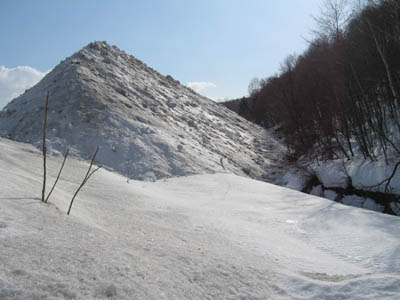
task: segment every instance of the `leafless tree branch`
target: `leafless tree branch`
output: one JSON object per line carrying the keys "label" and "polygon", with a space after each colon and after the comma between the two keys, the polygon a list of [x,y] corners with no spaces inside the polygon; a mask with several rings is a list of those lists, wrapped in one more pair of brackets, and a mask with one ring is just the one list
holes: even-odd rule
{"label": "leafless tree branch", "polygon": [[46,145],[46,133],[47,121],[48,101],[49,93],[47,93],[45,103],[44,112],[44,116],[43,135],[42,147],[43,163],[43,177],[42,194],[41,201],[46,203],[45,198],[46,178],[46,156],[47,152]]}
{"label": "leafless tree branch", "polygon": [[63,161],[59,171],[56,179],[51,189],[44,202],[47,203],[49,198],[53,191],[59,179],[64,166],[69,153],[69,149],[65,152]]}
{"label": "leafless tree branch", "polygon": [[99,149],[99,147],[97,147],[95,152],[92,158],[90,165],[86,174],[82,182],[74,194],[71,200],[67,213],[67,215],[69,215],[74,201],[76,197],[79,192],[89,179],[95,172],[101,168],[101,166],[97,167],[95,170],[91,171],[92,167]]}

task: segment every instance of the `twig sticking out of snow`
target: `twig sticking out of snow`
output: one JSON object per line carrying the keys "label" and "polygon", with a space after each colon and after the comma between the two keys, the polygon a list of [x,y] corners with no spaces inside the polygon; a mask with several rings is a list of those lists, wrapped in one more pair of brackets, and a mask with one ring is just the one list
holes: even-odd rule
{"label": "twig sticking out of snow", "polygon": [[44,202],[47,203],[49,198],[53,191],[60,177],[62,170],[64,166],[69,153],[69,149],[68,148],[66,152],[65,152],[63,161],[58,174],[56,179],[51,189]]}
{"label": "twig sticking out of snow", "polygon": [[97,147],[95,152],[93,156],[88,170],[82,182],[76,191],[71,200],[67,213],[67,215],[69,215],[73,204],[74,200],[81,189],[95,172],[99,170],[102,167],[100,166],[99,166],[95,169],[92,172],[91,170],[95,159],[99,149],[99,147]]}
{"label": "twig sticking out of snow", "polygon": [[43,176],[42,195],[41,200],[42,202],[46,202],[45,197],[46,177],[46,133],[47,121],[48,101],[49,93],[47,93],[45,102],[44,113],[43,135],[42,147],[43,161]]}

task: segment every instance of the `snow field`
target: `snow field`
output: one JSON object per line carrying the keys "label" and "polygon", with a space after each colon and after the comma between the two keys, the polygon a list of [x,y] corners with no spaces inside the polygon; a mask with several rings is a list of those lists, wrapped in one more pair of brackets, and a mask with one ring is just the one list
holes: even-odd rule
{"label": "snow field", "polygon": [[[89,164],[71,158],[67,162],[63,175],[48,205],[42,204],[38,199],[41,188],[41,155],[33,146],[0,139],[0,255],[0,298],[11,299],[108,299],[356,299],[396,299],[400,294],[400,218],[351,207],[269,184],[229,174],[199,175],[152,182],[127,181],[123,176],[102,169],[93,176],[77,197],[69,217],[65,213],[71,197],[84,175]],[[49,186],[56,175],[62,157],[49,157]]]}

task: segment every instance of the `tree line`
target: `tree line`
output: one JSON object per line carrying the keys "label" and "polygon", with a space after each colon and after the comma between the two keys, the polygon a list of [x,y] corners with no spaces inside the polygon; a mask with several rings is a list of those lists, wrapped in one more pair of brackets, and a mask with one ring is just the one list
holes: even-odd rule
{"label": "tree line", "polygon": [[260,80],[252,80],[249,86],[249,96],[227,104],[227,106],[238,111],[244,117],[265,127],[279,125],[285,138],[290,153],[297,156],[309,153],[313,148],[313,155],[323,155],[328,158],[339,156],[352,157],[356,148],[367,158],[376,159],[376,149],[380,149],[386,157],[390,152],[400,154],[400,149],[396,140],[400,131],[399,105],[400,85],[400,2],[396,0],[369,0],[356,10],[349,11],[349,2],[344,0],[326,0],[321,16],[315,18],[318,28],[307,50],[302,55],[290,55],[283,61],[279,74]]}

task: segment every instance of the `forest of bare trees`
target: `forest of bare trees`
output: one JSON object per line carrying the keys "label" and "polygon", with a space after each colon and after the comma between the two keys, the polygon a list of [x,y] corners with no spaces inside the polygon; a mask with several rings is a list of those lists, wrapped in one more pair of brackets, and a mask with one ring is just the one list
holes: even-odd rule
{"label": "forest of bare trees", "polygon": [[366,158],[375,159],[374,149],[381,148],[386,158],[387,153],[400,152],[395,139],[400,129],[399,103],[400,87],[400,2],[396,0],[385,0],[367,1],[356,9],[346,0],[327,0],[320,16],[315,18],[317,26],[314,37],[306,51],[299,56],[291,55],[284,60],[279,74],[252,83],[249,97],[241,99],[238,106],[239,113],[248,119],[266,127],[280,125],[289,149],[296,156],[308,153],[312,146],[314,155],[323,155],[327,157],[334,157],[339,154],[348,157],[353,156],[355,146]]}

